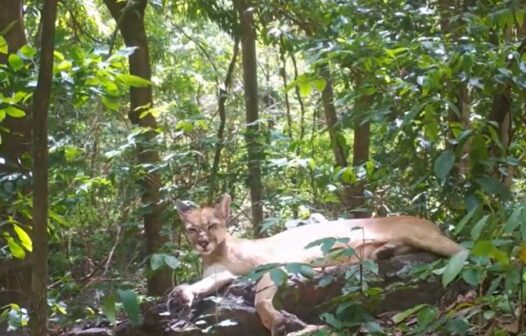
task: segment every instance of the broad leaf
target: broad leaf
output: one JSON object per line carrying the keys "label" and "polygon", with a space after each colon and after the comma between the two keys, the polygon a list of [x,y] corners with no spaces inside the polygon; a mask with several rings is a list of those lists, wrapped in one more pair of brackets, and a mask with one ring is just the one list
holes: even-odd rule
{"label": "broad leaf", "polygon": [[22,245],[26,250],[30,252],[33,250],[32,247],[32,241],[30,237],[23,228],[16,224],[13,224],[13,227],[16,234]]}
{"label": "broad leaf", "polygon": [[455,279],[462,269],[467,258],[469,254],[469,250],[463,250],[450,258],[442,276],[442,283],[445,288],[449,283]]}
{"label": "broad leaf", "polygon": [[116,321],[116,311],[117,311],[116,307],[116,303],[115,296],[114,295],[110,295],[105,297],[102,301],[102,310],[112,325],[115,325]]}
{"label": "broad leaf", "polygon": [[269,273],[271,278],[275,285],[279,287],[279,286],[283,285],[288,277],[286,272],[285,272],[280,268],[272,268]]}
{"label": "broad leaf", "polygon": [[16,71],[17,71],[24,67],[23,66],[24,64],[22,60],[18,55],[14,54],[10,54],[8,58],[8,63],[12,69]]}
{"label": "broad leaf", "polygon": [[0,35],[0,53],[3,54],[7,54],[8,52],[8,46],[7,42],[4,37]]}
{"label": "broad leaf", "polygon": [[123,305],[124,309],[133,325],[138,325],[141,323],[141,319],[139,305],[139,301],[137,296],[135,292],[131,290],[118,290],[117,292]]}
{"label": "broad leaf", "polygon": [[5,108],[5,112],[8,113],[6,114],[13,118],[21,118],[25,116],[26,114],[24,111],[16,107],[12,106],[9,106]]}
{"label": "broad leaf", "polygon": [[150,81],[135,75],[127,74],[120,74],[116,77],[125,84],[131,87],[146,87],[150,86]]}
{"label": "broad leaf", "polygon": [[489,215],[486,215],[480,219],[475,225],[471,231],[471,236],[472,240],[478,240],[481,234],[483,228],[486,226]]}
{"label": "broad leaf", "polygon": [[179,260],[174,256],[169,255],[165,255],[164,258],[164,262],[167,266],[173,270],[174,270],[178,268],[180,264]]}
{"label": "broad leaf", "polygon": [[444,150],[446,151],[442,152],[436,160],[434,164],[434,170],[435,174],[438,178],[442,180],[446,178],[449,174],[451,170],[453,167],[455,160],[455,155],[453,151],[449,150]]}

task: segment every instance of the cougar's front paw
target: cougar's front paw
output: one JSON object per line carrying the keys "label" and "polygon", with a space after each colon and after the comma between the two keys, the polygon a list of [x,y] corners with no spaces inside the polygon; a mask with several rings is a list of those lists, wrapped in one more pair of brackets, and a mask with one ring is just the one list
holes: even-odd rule
{"label": "cougar's front paw", "polygon": [[176,287],[169,293],[169,301],[168,299],[169,310],[176,314],[180,316],[184,315],[188,315],[190,312],[190,308],[195,298],[195,295],[188,284],[184,284]]}
{"label": "cougar's front paw", "polygon": [[289,313],[285,311],[282,311],[279,317],[275,318],[272,325],[271,334],[273,336],[286,336],[288,333],[296,331],[301,330],[307,327],[307,325],[299,319],[296,315]]}

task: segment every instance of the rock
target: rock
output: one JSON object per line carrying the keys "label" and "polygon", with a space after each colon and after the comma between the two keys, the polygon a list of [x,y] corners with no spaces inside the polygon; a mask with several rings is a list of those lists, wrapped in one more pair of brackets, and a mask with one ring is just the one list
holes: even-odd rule
{"label": "rock", "polygon": [[[143,325],[136,327],[127,322],[120,325],[117,331],[118,336],[198,336],[203,335],[232,336],[245,335],[258,336],[269,335],[269,331],[262,325],[253,306],[255,291],[255,284],[248,282],[239,282],[221,291],[218,295],[196,300],[190,309],[183,309],[174,302],[165,300],[157,304],[143,307],[144,320]],[[408,286],[404,277],[412,266],[431,262],[437,259],[435,255],[425,252],[417,252],[378,261],[378,276],[372,276],[370,271],[361,273],[367,277],[369,287],[390,287],[379,296],[377,304],[373,306],[372,312],[378,314],[384,312],[401,311],[418,304],[438,304],[443,298],[445,293],[439,281],[431,282],[420,280],[413,286]],[[326,269],[311,280],[301,279],[291,279],[287,287],[279,292],[275,303],[291,314],[291,322],[295,314],[304,322],[313,325],[320,324],[319,316],[322,311],[327,311],[331,307],[322,304],[335,297],[341,295],[343,286],[349,286],[347,278],[358,275],[360,271],[359,265],[343,265]]]}
{"label": "rock", "polygon": [[83,329],[85,330],[78,329],[74,329],[67,335],[70,336],[111,336],[112,334],[112,329],[108,328],[96,327],[92,327],[94,328]]}

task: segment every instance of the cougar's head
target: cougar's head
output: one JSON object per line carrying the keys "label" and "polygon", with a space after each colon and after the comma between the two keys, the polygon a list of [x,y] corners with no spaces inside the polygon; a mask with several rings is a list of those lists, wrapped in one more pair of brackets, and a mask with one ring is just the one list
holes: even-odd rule
{"label": "cougar's head", "polygon": [[231,198],[229,194],[224,194],[220,202],[214,207],[192,208],[180,201],[177,201],[177,210],[184,224],[186,235],[196,251],[203,255],[208,255],[215,251],[218,245],[222,243],[226,236],[226,231],[229,215]]}

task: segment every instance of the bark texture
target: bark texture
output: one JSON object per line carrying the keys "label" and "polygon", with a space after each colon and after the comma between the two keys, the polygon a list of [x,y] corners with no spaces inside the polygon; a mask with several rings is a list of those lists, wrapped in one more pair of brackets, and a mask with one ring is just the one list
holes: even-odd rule
{"label": "bark texture", "polygon": [[[116,22],[127,47],[136,47],[134,53],[129,56],[130,73],[148,80],[151,80],[151,71],[148,42],[144,24],[145,9],[147,4],[146,0],[131,1],[103,0]],[[150,130],[143,135],[142,144],[138,146],[138,159],[143,164],[155,165],[160,162],[159,152],[153,148],[153,140],[156,134],[154,130],[157,126],[156,120],[151,114],[141,115],[147,110],[153,106],[152,86],[130,88],[130,110],[128,114],[130,121],[137,126]],[[142,204],[149,209],[144,215],[145,241],[148,255],[155,254],[164,243],[168,241],[168,237],[161,234],[162,223],[160,218],[161,212],[159,189],[161,184],[160,175],[155,172],[147,172],[141,181],[142,193]],[[148,278],[148,295],[161,295],[172,286],[171,273],[167,268],[163,268]]]}
{"label": "bark texture", "polygon": [[[365,116],[364,111],[368,111],[372,103],[372,96],[368,95],[363,95],[358,97],[355,103],[354,112],[355,122],[353,144],[353,166],[358,166],[363,164],[369,160],[370,144],[370,122],[362,122]],[[364,189],[365,187],[363,182],[358,182],[351,185],[349,207],[353,212],[354,216],[358,218],[363,218],[370,217],[370,213],[362,208],[365,204]]]}
{"label": "bark texture", "polygon": [[48,204],[48,114],[52,86],[55,27],[58,0],[46,0],[43,5],[42,16],[42,30],[40,46],[40,64],[37,85],[33,101],[33,134],[32,149],[33,199],[33,228],[32,233],[33,247],[32,292],[31,335],[36,336],[46,336],[48,332],[47,323],[47,313],[48,253],[48,234],[47,230]]}
{"label": "bark texture", "polygon": [[[29,179],[30,163],[22,157],[29,157],[31,145],[31,133],[30,112],[24,118],[12,118],[8,115],[1,123],[2,127],[8,130],[1,133],[2,140],[0,144],[0,157],[4,158],[6,162],[0,162],[0,176],[15,174],[17,185],[17,192],[27,196],[30,192],[29,185],[25,181]],[[31,255],[27,255],[25,260],[5,260],[0,263],[0,307],[10,303],[17,303],[21,306],[28,308],[31,302]],[[8,1],[0,1],[0,29],[8,45],[8,53],[14,53],[27,43],[24,28],[22,0],[10,0]],[[5,203],[0,204],[0,219],[8,215],[5,211],[11,201],[9,200]],[[20,216],[17,220],[30,226],[31,219]],[[8,56],[0,53],[0,63],[5,64]],[[5,243],[0,237],[0,245]],[[11,92],[4,92],[8,96]],[[24,182],[19,185],[18,181]],[[0,326],[5,331],[4,326]]]}
{"label": "bark texture", "polygon": [[252,9],[250,3],[244,0],[236,0],[234,2],[240,18],[240,23],[243,72],[244,90],[247,126],[245,135],[246,139],[248,160],[248,182],[250,190],[251,199],[252,221],[254,228],[254,232],[256,236],[260,235],[259,225],[263,219],[263,187],[261,175],[261,163],[263,159],[263,150],[260,141],[260,136],[258,102],[257,58],[256,51],[256,34],[253,22]]}
{"label": "bark texture", "polygon": [[[12,118],[8,116],[2,122],[2,126],[9,129],[9,133],[2,132],[2,141],[0,144],[0,155],[6,159],[6,163],[0,163],[0,172],[11,172],[23,170],[27,171],[29,167],[23,167],[20,159],[23,154],[30,152],[31,140],[31,125],[29,119],[29,115],[23,118]],[[21,47],[27,43],[24,28],[22,0],[10,0],[8,1],[0,1],[0,32],[5,32],[3,36],[6,40],[8,45],[8,53],[16,53]],[[0,53],[0,63],[5,64],[8,56]]]}

